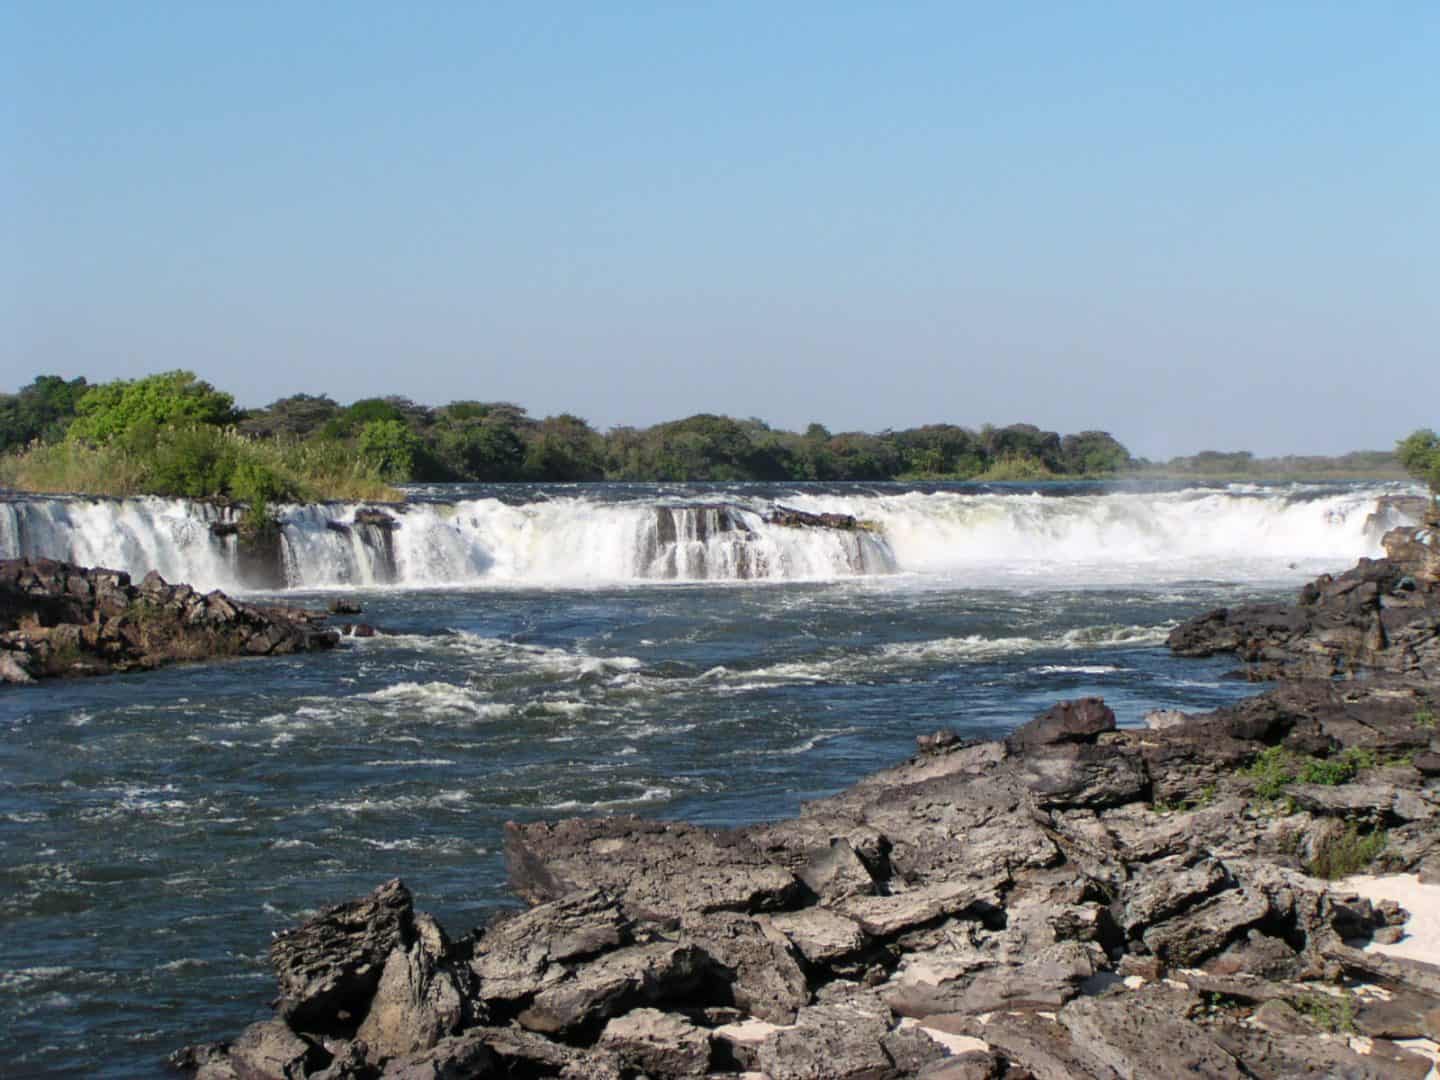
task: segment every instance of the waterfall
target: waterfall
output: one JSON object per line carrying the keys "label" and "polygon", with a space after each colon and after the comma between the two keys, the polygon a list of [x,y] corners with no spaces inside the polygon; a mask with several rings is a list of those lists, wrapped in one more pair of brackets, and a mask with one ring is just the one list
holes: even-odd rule
{"label": "waterfall", "polygon": [[[276,507],[283,528],[272,546],[248,547],[235,532],[233,511],[205,502],[179,499],[18,496],[0,499],[0,557],[43,556],[143,573],[151,569],[201,588],[456,587],[484,585],[601,586],[650,581],[709,582],[828,580],[895,574],[973,578],[977,583],[1067,579],[1082,584],[1227,576],[1239,579],[1273,579],[1346,567],[1361,555],[1377,554],[1380,533],[1399,519],[1388,502],[1375,514],[1382,487],[1351,486],[1317,491],[1246,488],[1052,495],[971,490],[787,490],[763,499],[742,490],[685,502],[659,495],[621,497],[604,486],[513,503],[496,496],[378,508],[336,503]],[[777,498],[799,513],[776,515]],[[806,514],[834,516],[823,523],[807,522]]]}

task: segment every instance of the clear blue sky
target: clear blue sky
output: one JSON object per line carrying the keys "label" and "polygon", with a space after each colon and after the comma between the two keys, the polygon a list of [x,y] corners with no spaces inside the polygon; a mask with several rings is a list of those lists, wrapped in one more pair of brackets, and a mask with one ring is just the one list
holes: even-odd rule
{"label": "clear blue sky", "polygon": [[1027,420],[1063,431],[1102,427],[1152,458],[1210,448],[1319,453],[1383,445],[1416,426],[1440,426],[1440,3],[605,3],[188,3],[13,0],[0,11],[0,385],[12,390],[42,371],[107,379],[187,366],[253,405],[295,392],[518,401],[537,415],[572,410],[604,428],[715,410],[795,428],[817,419],[838,430]]}

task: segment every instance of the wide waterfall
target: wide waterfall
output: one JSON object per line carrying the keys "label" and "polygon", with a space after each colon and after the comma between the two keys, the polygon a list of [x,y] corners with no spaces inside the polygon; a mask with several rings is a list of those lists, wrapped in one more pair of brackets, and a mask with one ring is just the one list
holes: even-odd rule
{"label": "wide waterfall", "polygon": [[43,556],[163,576],[207,588],[601,586],[643,582],[826,580],[899,574],[1021,583],[1036,578],[1100,585],[1110,581],[1183,579],[1220,573],[1243,579],[1272,579],[1289,571],[1330,568],[1376,552],[1383,529],[1404,519],[1383,496],[1392,486],[1339,485],[1322,488],[1233,486],[1138,492],[1089,488],[989,490],[967,485],[755,488],[661,489],[600,485],[586,489],[462,489],[436,497],[434,489],[404,505],[315,504],[279,507],[280,531],[267,545],[247,543],[233,510],[200,500],[23,496],[0,499],[0,557]]}

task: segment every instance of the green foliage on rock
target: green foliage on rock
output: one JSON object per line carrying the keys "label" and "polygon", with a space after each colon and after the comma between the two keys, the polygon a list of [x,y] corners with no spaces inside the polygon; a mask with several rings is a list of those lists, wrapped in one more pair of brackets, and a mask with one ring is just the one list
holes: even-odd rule
{"label": "green foliage on rock", "polygon": [[1254,781],[1256,795],[1273,801],[1284,796],[1290,784],[1295,783],[1335,786],[1351,782],[1363,770],[1394,763],[1395,759],[1381,756],[1371,749],[1362,747],[1351,747],[1328,757],[1298,755],[1281,746],[1275,746],[1258,753],[1240,773]]}

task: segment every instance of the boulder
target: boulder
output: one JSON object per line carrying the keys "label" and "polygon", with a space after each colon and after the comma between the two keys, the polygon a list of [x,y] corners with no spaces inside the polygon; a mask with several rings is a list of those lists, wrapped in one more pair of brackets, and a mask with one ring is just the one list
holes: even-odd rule
{"label": "boulder", "polygon": [[1086,698],[1071,702],[1061,702],[1017,729],[1005,741],[1012,753],[1060,743],[1093,743],[1101,733],[1116,730],[1115,714],[1098,698]]}

